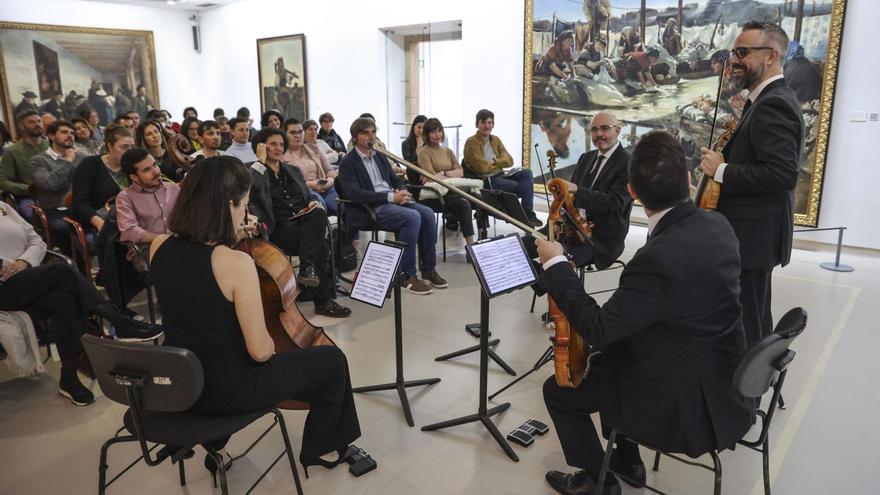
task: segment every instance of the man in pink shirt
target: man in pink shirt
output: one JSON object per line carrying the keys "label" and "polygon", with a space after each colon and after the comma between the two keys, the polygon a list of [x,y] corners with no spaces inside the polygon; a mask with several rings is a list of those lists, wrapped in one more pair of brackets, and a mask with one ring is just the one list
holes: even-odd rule
{"label": "man in pink shirt", "polygon": [[122,241],[130,241],[140,244],[149,243],[158,235],[168,233],[167,224],[171,211],[177,200],[180,190],[178,184],[162,182],[161,173],[158,165],[146,149],[133,148],[125,152],[121,159],[121,167],[131,180],[131,184],[120,192],[116,197],[117,219]]}

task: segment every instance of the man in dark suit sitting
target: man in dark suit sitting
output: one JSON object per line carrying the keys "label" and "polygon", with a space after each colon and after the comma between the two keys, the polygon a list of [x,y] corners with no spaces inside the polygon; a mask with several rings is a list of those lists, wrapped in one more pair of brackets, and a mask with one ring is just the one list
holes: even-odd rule
{"label": "man in dark suit sitting", "polygon": [[[372,118],[360,117],[352,123],[350,130],[354,148],[340,160],[338,174],[335,186],[340,197],[373,209],[379,227],[386,230],[398,232],[398,240],[407,244],[401,260],[400,269],[406,275],[400,285],[412,293],[424,295],[432,292],[432,288],[446,288],[449,284],[436,272],[436,252],[435,247],[437,236],[434,212],[426,206],[416,203],[392,169],[386,158],[372,149],[376,127]],[[366,227],[370,223],[367,213],[360,208],[347,208],[345,214],[348,229]],[[418,278],[416,272],[416,247],[418,247],[418,257],[423,281]]]}
{"label": "man in dark suit sitting", "polygon": [[737,128],[720,153],[703,148],[702,170],[721,184],[721,193],[717,210],[728,219],[739,241],[742,265],[740,301],[743,307],[743,318],[748,347],[772,332],[771,297],[771,278],[773,268],[778,265],[786,266],[790,259],[793,230],[793,192],[796,185],[803,142],[804,123],[796,95],[786,84],[783,74],[783,58],[788,47],[788,37],[778,25],[761,22],[750,22],[744,25],[731,50],[731,67],[735,86],[750,92]]}
{"label": "man in dark suit sitting", "polygon": [[574,204],[585,218],[593,224],[591,244],[586,246],[587,252],[582,256],[601,269],[609,266],[622,254],[629,225],[629,218],[633,202],[627,190],[627,166],[629,159],[629,154],[618,141],[621,128],[615,116],[608,112],[599,112],[592,119],[589,128],[591,139],[596,149],[581,155],[572,175],[572,182],[568,183],[569,191],[575,194]]}
{"label": "man in dark suit sitting", "polygon": [[[539,256],[545,268],[543,282],[576,331],[604,355],[578,388],[561,388],[552,376],[544,384],[544,398],[569,465],[582,469],[576,473],[547,472],[547,482],[561,494],[592,494],[595,489],[604,451],[589,415],[598,410],[606,436],[613,427],[620,432],[611,462],[612,469],[632,486],[644,486],[646,474],[636,445],[625,436],[660,449],[696,456],[711,450],[731,448],[752,424],[752,413],[745,399],[733,389],[732,376],[745,347],[739,300],[739,256],[736,238],[729,224],[719,214],[697,209],[689,199],[688,176],[684,153],[675,139],[662,131],[643,135],[629,162],[629,193],[643,204],[649,220],[649,239],[621,273],[620,286],[602,308],[585,291],[557,243],[537,240]],[[605,494],[621,494],[620,486],[614,476],[607,477]]]}

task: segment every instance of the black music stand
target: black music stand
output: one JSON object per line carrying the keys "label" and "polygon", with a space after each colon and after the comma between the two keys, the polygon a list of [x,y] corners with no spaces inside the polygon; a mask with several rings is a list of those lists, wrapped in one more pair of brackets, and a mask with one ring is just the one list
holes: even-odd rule
{"label": "black music stand", "polygon": [[[479,421],[483,424],[506,454],[515,462],[520,460],[493,422],[491,417],[510,408],[510,403],[504,403],[488,409],[487,402],[487,386],[489,347],[489,304],[491,298],[531,285],[536,280],[536,274],[525,252],[521,239],[514,233],[475,243],[466,247],[480,282],[481,290],[480,322],[481,326],[480,341],[479,402],[478,413],[429,425],[423,426],[421,431],[433,431],[463,424]],[[515,275],[502,279],[496,277],[498,271],[508,270]]]}
{"label": "black music stand", "polygon": [[[393,267],[390,267],[390,273],[396,273],[389,282],[393,284],[395,329],[395,350],[396,376],[394,382],[353,388],[352,391],[356,393],[362,393],[386,390],[397,390],[406,421],[410,427],[415,426],[407,394],[405,388],[430,385],[440,382],[440,378],[421,379],[408,381],[404,379],[403,362],[402,311],[400,279],[403,275],[398,270],[399,256]],[[365,263],[369,262],[368,258],[371,246],[378,245],[402,249],[406,247],[406,243],[394,241],[388,241],[381,243],[371,241],[367,246],[360,268],[363,269]],[[381,308],[384,304],[385,296],[379,302],[375,299],[359,298],[354,284],[350,296],[356,300]],[[383,293],[388,294],[386,289]]]}

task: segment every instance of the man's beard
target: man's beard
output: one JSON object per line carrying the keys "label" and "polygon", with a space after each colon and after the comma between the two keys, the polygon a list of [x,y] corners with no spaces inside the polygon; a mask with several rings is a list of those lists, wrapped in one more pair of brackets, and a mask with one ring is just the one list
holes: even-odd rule
{"label": "man's beard", "polygon": [[742,69],[743,74],[739,79],[734,75],[733,80],[734,85],[738,90],[747,89],[762,77],[764,72],[764,67],[760,66],[754,70],[744,65],[738,64],[732,68],[735,69]]}

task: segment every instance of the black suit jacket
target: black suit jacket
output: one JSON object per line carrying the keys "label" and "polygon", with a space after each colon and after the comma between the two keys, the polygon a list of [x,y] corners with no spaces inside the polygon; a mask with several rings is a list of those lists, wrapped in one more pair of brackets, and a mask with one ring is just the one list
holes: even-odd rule
{"label": "black suit jacket", "polygon": [[590,168],[596,159],[598,149],[582,154],[578,161],[571,179],[578,187],[574,203],[576,207],[586,210],[588,219],[594,223],[592,234],[594,264],[601,269],[609,266],[623,253],[633,201],[627,190],[629,153],[620,144],[607,160],[591,188],[587,181]]}
{"label": "black suit jacket", "polygon": [[722,151],[727,165],[724,171],[718,210],[729,220],[739,240],[743,270],[767,270],[779,264],[786,265],[790,259],[793,230],[793,193],[796,185],[803,142],[804,123],[796,96],[783,80],[777,80],[768,85],[741,118],[738,126]]}
{"label": "black suit jacket", "polygon": [[659,222],[648,241],[635,255],[622,272],[618,289],[602,307],[585,294],[584,287],[568,263],[553,264],[542,276],[552,296],[571,324],[587,341],[605,352],[600,385],[600,412],[604,425],[616,428],[629,437],[653,447],[696,456],[709,450],[733,447],[752,424],[752,413],[748,402],[734,389],[732,381],[735,368],[746,349],[741,317],[739,274],[740,265],[736,238],[728,223],[717,213],[701,210],[689,202],[669,211]]}
{"label": "black suit jacket", "polygon": [[[352,149],[339,162],[338,175],[334,183],[336,191],[341,198],[372,207],[388,203],[387,193],[376,192],[366,168],[356,149]],[[393,172],[391,166],[385,157],[375,152],[373,158],[379,169],[381,175],[393,190],[402,189],[403,185],[399,178]],[[366,225],[369,221],[367,214],[358,208],[352,208],[346,213],[351,226],[359,226]]]}
{"label": "black suit jacket", "polygon": [[[250,192],[250,208],[252,213],[258,217],[259,221],[265,223],[269,233],[273,232],[278,221],[274,216],[269,179],[268,174],[273,173],[272,170],[258,162],[254,162],[250,168],[252,179],[252,184]],[[295,166],[281,162],[280,167],[281,173],[285,174],[297,185],[302,196],[306,203],[312,201],[306,182],[299,168]],[[264,171],[259,170],[265,167]]]}

